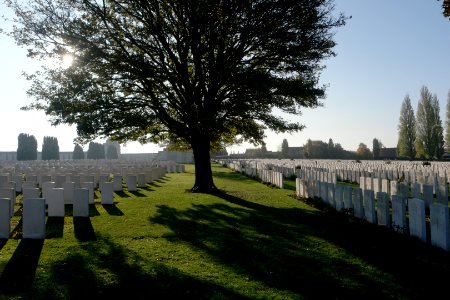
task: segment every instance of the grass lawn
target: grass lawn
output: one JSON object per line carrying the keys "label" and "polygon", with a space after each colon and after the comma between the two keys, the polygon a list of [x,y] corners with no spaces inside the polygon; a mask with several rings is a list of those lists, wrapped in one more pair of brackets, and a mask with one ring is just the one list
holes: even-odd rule
{"label": "grass lawn", "polygon": [[16,214],[12,219],[13,232],[9,240],[0,240],[0,299],[169,299],[435,299],[440,294],[447,298],[450,275],[450,254],[412,238],[334,212],[312,201],[305,202],[294,199],[292,190],[272,188],[216,165],[213,169],[216,184],[223,193],[215,195],[185,193],[194,184],[194,168],[188,164],[186,173],[176,174],[172,173],[136,192],[123,191],[115,194],[115,205],[101,206],[98,192],[95,206],[90,207],[90,218],[72,218],[69,206],[65,218],[47,218],[47,236],[45,240],[21,240],[20,204],[16,208]]}

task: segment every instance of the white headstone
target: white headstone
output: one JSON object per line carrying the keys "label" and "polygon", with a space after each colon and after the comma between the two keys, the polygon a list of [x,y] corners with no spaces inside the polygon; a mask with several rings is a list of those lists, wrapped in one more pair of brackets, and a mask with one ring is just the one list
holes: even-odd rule
{"label": "white headstone", "polygon": [[16,200],[16,192],[11,188],[0,188],[0,198],[6,198],[10,199],[10,216],[12,217],[14,213],[14,211]]}
{"label": "white headstone", "polygon": [[127,175],[126,178],[126,184],[128,191],[137,191],[137,176],[135,175]]}
{"label": "white headstone", "polygon": [[427,238],[426,233],[425,207],[425,203],[423,200],[416,198],[412,198],[408,200],[409,222],[410,235],[417,237],[426,243]]}
{"label": "white headstone", "polygon": [[364,219],[371,223],[376,223],[376,214],[374,196],[374,191],[370,190],[365,190],[364,193],[364,201],[363,199],[364,207]]}
{"label": "white headstone", "polygon": [[405,234],[408,232],[408,225],[406,219],[406,206],[407,202],[406,198],[400,196],[394,195],[392,195],[392,228],[397,232]]}
{"label": "white headstone", "polygon": [[356,188],[355,190],[354,188],[354,196],[353,200],[354,210],[354,216],[361,219],[364,217],[364,208],[363,204],[362,191],[360,188]]}
{"label": "white headstone", "polygon": [[113,183],[111,182],[105,182],[102,184],[101,195],[101,204],[113,204]]}
{"label": "white headstone", "polygon": [[38,188],[24,188],[22,192],[23,194],[23,199],[34,198],[40,198],[40,189]]}
{"label": "white headstone", "polygon": [[62,188],[52,188],[47,193],[48,197],[46,201],[48,207],[47,212],[49,217],[64,217],[65,215],[64,191],[64,189]]}
{"label": "white headstone", "polygon": [[85,188],[88,189],[89,193],[89,204],[94,204],[94,182],[82,182],[81,184],[81,188]]}
{"label": "white headstone", "polygon": [[42,198],[29,198],[24,200],[23,205],[23,238],[38,239],[44,239],[46,234],[45,221],[45,200]]}
{"label": "white headstone", "polygon": [[11,200],[8,198],[0,198],[0,238],[3,239],[8,239],[10,235],[11,224],[10,220],[10,212]]}
{"label": "white headstone", "polygon": [[75,183],[73,182],[64,182],[62,185],[63,190],[64,188],[64,203],[67,204],[73,204],[74,191],[75,187]]}
{"label": "white headstone", "polygon": [[74,189],[73,210],[73,216],[76,217],[89,217],[89,190],[84,188]]}
{"label": "white headstone", "polygon": [[445,250],[450,250],[450,232],[449,211],[449,207],[446,205],[437,203],[430,205],[430,214],[431,244],[435,246],[439,247]]}
{"label": "white headstone", "polygon": [[388,194],[387,192],[378,192],[377,195],[377,210],[376,218],[379,226],[385,226],[389,228],[391,224],[390,219],[390,210]]}

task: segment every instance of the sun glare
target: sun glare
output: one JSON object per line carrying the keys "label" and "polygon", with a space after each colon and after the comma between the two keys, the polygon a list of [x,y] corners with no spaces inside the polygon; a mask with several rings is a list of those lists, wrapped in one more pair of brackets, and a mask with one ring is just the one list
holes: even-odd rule
{"label": "sun glare", "polygon": [[73,57],[71,54],[66,54],[62,56],[62,60],[61,65],[64,69],[69,68],[73,63],[74,58]]}

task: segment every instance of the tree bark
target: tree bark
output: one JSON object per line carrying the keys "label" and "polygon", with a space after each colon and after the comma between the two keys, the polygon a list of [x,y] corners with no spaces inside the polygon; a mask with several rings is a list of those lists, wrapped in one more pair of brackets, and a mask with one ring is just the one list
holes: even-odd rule
{"label": "tree bark", "polygon": [[199,138],[195,140],[192,146],[194,156],[195,166],[195,183],[191,191],[201,193],[212,193],[218,190],[217,189],[213,181],[211,166],[210,153],[210,144],[209,139],[205,138]]}

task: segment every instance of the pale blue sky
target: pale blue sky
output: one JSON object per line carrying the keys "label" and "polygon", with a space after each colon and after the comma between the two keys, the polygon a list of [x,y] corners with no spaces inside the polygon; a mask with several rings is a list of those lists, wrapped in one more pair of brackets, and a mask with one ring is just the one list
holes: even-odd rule
{"label": "pale blue sky", "polygon": [[[395,147],[397,143],[397,128],[401,104],[406,94],[410,95],[414,110],[416,110],[421,87],[425,85],[439,99],[441,110],[441,117],[444,126],[447,98],[450,87],[450,20],[443,18],[441,10],[441,1],[409,0],[336,0],[336,11],[352,16],[345,26],[337,29],[335,39],[338,44],[335,51],[338,55],[325,62],[327,68],[322,72],[321,83],[329,85],[323,107],[304,110],[302,116],[289,117],[305,125],[307,129],[295,134],[275,134],[268,132],[266,141],[268,149],[275,151],[280,148],[283,138],[287,139],[290,146],[301,146],[306,143],[307,139],[327,141],[331,138],[348,150],[355,150],[362,141],[371,148],[373,138],[378,138],[387,147]],[[18,109],[31,101],[26,95],[27,83],[21,76],[21,72],[35,68],[35,63],[26,58],[26,52],[15,45],[12,40],[4,36],[0,36],[0,101],[2,108],[0,112],[0,151],[16,150],[18,133],[34,134],[38,141],[39,150],[44,136],[56,136],[62,151],[72,151],[75,129],[64,126],[55,128],[50,126],[45,115],[41,112],[23,112]],[[159,146],[151,145],[141,146],[137,143],[130,143],[122,152],[155,152],[159,150]],[[228,148],[229,152],[242,152],[249,146],[245,144],[238,147]],[[1,2],[0,9],[1,14],[7,14],[5,6]],[[0,28],[9,25],[0,20]]]}

